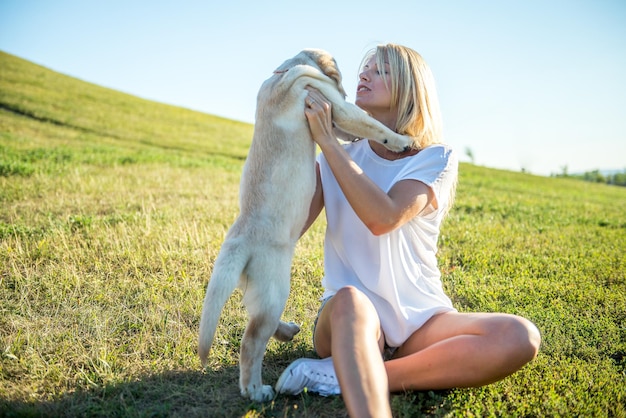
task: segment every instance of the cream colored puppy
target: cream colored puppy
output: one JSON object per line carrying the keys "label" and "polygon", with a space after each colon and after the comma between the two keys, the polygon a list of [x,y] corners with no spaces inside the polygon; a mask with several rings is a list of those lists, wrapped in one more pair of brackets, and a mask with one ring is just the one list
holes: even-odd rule
{"label": "cream colored puppy", "polygon": [[402,151],[411,144],[411,139],[393,132],[354,105],[346,102],[340,72],[332,56],[321,50],[304,50],[278,67],[270,78],[264,82],[258,94],[255,126],[252,144],[243,170],[240,187],[240,214],[228,232],[215,263],[204,301],[199,333],[199,357],[205,366],[220,314],[227,300],[238,284],[244,293],[243,301],[249,315],[249,321],[242,339],[240,358],[240,384],[241,394],[255,401],[267,401],[274,397],[272,386],[262,384],[261,369],[267,343],[272,335],[282,341],[290,341],[300,328],[295,324],[279,321],[290,290],[290,274],[293,252],[308,215],[309,206],[316,188],[315,148],[304,113],[307,85],[316,88],[331,102],[333,122],[340,131],[338,135],[345,139],[366,138],[384,143],[391,150]]}

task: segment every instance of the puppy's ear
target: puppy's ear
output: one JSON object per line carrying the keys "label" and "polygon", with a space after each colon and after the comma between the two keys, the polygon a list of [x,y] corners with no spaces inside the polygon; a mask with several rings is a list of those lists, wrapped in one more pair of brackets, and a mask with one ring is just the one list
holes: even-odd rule
{"label": "puppy's ear", "polygon": [[332,56],[326,54],[322,54],[318,56],[317,61],[318,65],[323,73],[329,77],[334,80],[340,93],[345,97],[347,97],[342,85],[342,77],[337,64],[335,60]]}
{"label": "puppy's ear", "polygon": [[289,59],[282,63],[279,67],[274,70],[274,73],[283,73],[285,72],[294,66],[294,58],[290,59]]}
{"label": "puppy's ear", "polygon": [[312,50],[305,49],[300,52],[295,56],[284,61],[279,67],[274,70],[274,73],[283,73],[294,67],[298,65],[310,64],[312,60],[316,62],[319,54],[316,50],[310,49]]}

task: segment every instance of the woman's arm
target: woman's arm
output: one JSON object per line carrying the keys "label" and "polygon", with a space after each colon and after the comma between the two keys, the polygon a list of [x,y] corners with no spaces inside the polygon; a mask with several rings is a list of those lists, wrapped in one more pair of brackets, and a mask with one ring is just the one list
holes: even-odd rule
{"label": "woman's arm", "polygon": [[324,206],[323,192],[321,184],[321,178],[319,164],[316,164],[316,185],[315,192],[310,205],[308,217],[300,235],[301,236],[305,233],[314,222],[316,220]]}
{"label": "woman's arm", "polygon": [[386,193],[373,182],[351,158],[335,138],[332,132],[332,120],[331,105],[319,92],[311,90],[309,94],[318,103],[311,108],[305,108],[305,112],[313,138],[319,145],[335,177],[348,201],[355,212],[373,234],[379,235],[392,231],[405,223],[420,213],[434,201],[434,195],[431,189],[423,183],[416,180],[403,180],[397,183]]}

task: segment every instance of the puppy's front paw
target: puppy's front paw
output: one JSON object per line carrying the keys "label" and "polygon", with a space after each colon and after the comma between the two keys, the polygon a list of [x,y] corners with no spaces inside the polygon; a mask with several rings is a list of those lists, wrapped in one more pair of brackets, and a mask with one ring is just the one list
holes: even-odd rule
{"label": "puppy's front paw", "polygon": [[250,399],[256,402],[266,402],[273,399],[275,395],[273,388],[269,385],[262,385],[257,388],[246,388],[241,391],[242,396]]}
{"label": "puppy's front paw", "polygon": [[383,145],[387,148],[393,151],[398,152],[402,152],[407,150],[412,147],[413,143],[413,138],[409,136],[395,134],[387,138],[382,141]]}

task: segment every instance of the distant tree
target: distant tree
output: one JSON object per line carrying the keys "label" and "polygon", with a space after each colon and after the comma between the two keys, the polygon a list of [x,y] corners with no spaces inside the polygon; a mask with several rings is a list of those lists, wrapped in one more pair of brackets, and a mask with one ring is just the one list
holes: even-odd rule
{"label": "distant tree", "polygon": [[472,149],[468,147],[466,147],[465,151],[465,155],[469,158],[471,163],[473,164],[475,163],[475,159]]}
{"label": "distant tree", "polygon": [[587,181],[589,182],[602,183],[624,187],[626,187],[626,169],[622,172],[616,172],[612,174],[603,174],[598,170],[589,171],[582,174],[569,174],[567,165],[561,167],[561,174],[551,174],[551,177],[567,177]]}
{"label": "distant tree", "polygon": [[585,172],[583,175],[583,179],[587,181],[599,183],[607,183],[607,178],[603,175],[601,174],[599,170],[594,170],[589,172]]}
{"label": "distant tree", "polygon": [[610,184],[619,186],[626,187],[626,170],[623,171],[625,172],[620,173],[616,173],[607,177],[607,183]]}

